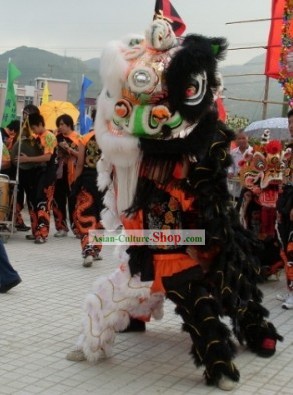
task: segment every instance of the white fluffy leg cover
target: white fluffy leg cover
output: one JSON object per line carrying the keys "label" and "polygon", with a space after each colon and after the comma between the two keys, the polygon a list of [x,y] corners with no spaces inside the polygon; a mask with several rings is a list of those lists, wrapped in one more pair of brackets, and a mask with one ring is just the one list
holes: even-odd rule
{"label": "white fluffy leg cover", "polygon": [[83,329],[77,345],[78,349],[83,351],[88,361],[95,362],[100,358],[101,354],[107,357],[111,355],[113,343],[117,332],[126,329],[130,320],[130,316],[136,317],[144,315],[152,315],[157,319],[162,317],[163,294],[153,294],[152,296],[150,291],[152,282],[141,282],[139,276],[135,276],[131,277],[127,261],[124,261],[117,270],[110,275],[97,278],[93,286],[92,293],[88,294],[85,301],[84,310]]}
{"label": "white fluffy leg cover", "polygon": [[96,165],[98,177],[97,175],[97,186],[99,190],[103,192],[112,182],[112,176],[113,166],[105,159],[103,155],[102,156]]}
{"label": "white fluffy leg cover", "polygon": [[105,194],[104,199],[104,204],[105,208],[101,212],[101,218],[103,226],[106,230],[112,231],[115,230],[121,226],[121,222],[118,213],[116,204],[115,195],[113,184],[111,184]]}

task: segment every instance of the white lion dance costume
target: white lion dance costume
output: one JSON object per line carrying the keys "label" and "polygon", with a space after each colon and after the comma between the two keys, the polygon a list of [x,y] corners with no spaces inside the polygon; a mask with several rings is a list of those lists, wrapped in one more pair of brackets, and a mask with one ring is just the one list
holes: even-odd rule
{"label": "white lion dance costume", "polygon": [[101,354],[110,355],[117,331],[125,330],[131,317],[152,316],[157,319],[163,316],[162,303],[165,296],[175,303],[177,313],[182,317],[184,330],[190,334],[192,345],[191,353],[197,366],[204,365],[206,382],[230,390],[239,379],[239,372],[232,362],[235,352],[231,331],[220,319],[222,315],[230,315],[234,334],[238,340],[260,356],[274,355],[277,340],[282,340],[273,325],[264,319],[269,313],[261,305],[262,295],[256,285],[260,278],[260,270],[253,253],[259,245],[240,224],[227,189],[227,168],[231,162],[227,151],[234,134],[219,120],[213,97],[219,85],[217,62],[223,58],[227,45],[224,38],[209,38],[197,35],[188,35],[183,41],[176,38],[168,21],[162,19],[154,20],[144,36],[110,43],[101,58],[101,75],[104,86],[99,98],[96,125],[97,141],[104,155],[98,166],[100,190],[107,190],[105,198],[104,226],[112,229],[122,224],[126,229],[205,229],[206,246],[195,246],[187,249],[183,246],[132,246],[120,253],[117,271],[106,277],[98,277],[85,301],[83,327],[76,349],[68,358],[97,361]]}

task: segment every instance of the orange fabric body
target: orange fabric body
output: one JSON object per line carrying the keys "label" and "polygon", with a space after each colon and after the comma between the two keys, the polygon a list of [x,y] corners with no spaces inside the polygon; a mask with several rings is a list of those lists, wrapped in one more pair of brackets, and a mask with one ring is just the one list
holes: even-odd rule
{"label": "orange fabric body", "polygon": [[162,277],[168,277],[199,264],[199,262],[190,257],[188,254],[182,253],[174,253],[172,254],[154,254],[153,259],[155,278],[151,288],[152,292],[165,292],[162,282]]}
{"label": "orange fabric body", "polygon": [[[168,277],[199,264],[198,260],[192,258],[186,253],[177,253],[171,249],[169,254],[168,252],[162,254],[154,252],[153,257],[154,270],[155,276],[153,284],[151,288],[152,292],[165,292],[162,282],[162,277]],[[127,217],[123,215],[121,216],[121,220],[126,232],[132,229],[143,229],[143,212],[140,210],[134,215]],[[188,211],[191,207],[193,200],[192,198],[186,198],[184,192],[179,189],[167,187],[165,190],[172,196],[180,202],[183,211]],[[176,169],[179,170],[180,166]],[[164,251],[168,251],[165,248]]]}
{"label": "orange fabric body", "polygon": [[[67,165],[68,177],[68,183],[70,187],[72,184],[75,180],[75,176],[76,158],[72,156],[67,156],[69,157],[64,157],[63,160]],[[72,149],[77,150],[79,144],[81,140],[81,136],[75,131],[73,131],[68,135],[63,135],[61,132],[59,136],[63,136],[68,143],[68,144]]]}

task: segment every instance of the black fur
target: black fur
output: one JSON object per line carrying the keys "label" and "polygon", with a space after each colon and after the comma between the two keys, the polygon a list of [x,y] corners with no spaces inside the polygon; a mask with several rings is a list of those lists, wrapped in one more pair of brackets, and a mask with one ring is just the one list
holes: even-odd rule
{"label": "black fur", "polygon": [[[178,111],[184,118],[190,122],[195,122],[204,117],[213,105],[213,90],[218,89],[219,81],[216,75],[217,67],[217,60],[221,59],[224,55],[228,46],[226,39],[222,38],[207,38],[200,35],[188,35],[182,43],[182,48],[176,53],[168,67],[166,74],[166,79],[168,90],[168,101],[173,112]],[[207,73],[207,91],[203,101],[198,106],[189,106],[185,104],[185,99],[186,91],[190,84],[192,75],[196,75],[204,71]],[[218,50],[216,57],[213,49],[216,46]]]}
{"label": "black fur", "polygon": [[[229,328],[223,324],[219,318],[224,314],[231,317],[233,329],[240,342],[245,342],[252,352],[273,354],[275,350],[264,349],[263,342],[267,337],[272,341],[281,340],[273,324],[265,322],[267,311],[261,306],[262,294],[256,284],[262,280],[257,253],[261,245],[252,235],[241,226],[237,212],[233,206],[227,186],[227,169],[232,161],[228,151],[235,134],[224,124],[218,120],[218,113],[213,101],[213,91],[218,88],[217,63],[223,57],[228,45],[224,38],[207,38],[197,35],[190,35],[185,38],[179,51],[175,53],[166,71],[166,81],[168,93],[168,101],[173,112],[178,111],[184,119],[194,125],[189,135],[184,138],[178,138],[162,140],[140,139],[140,146],[143,153],[142,166],[143,170],[138,182],[135,198],[127,213],[131,214],[140,210],[148,213],[148,208],[153,201],[161,196],[165,202],[168,198],[164,193],[164,187],[180,188],[188,196],[195,197],[192,210],[182,215],[183,228],[205,229],[206,245],[201,247],[201,251],[210,251],[217,248],[220,252],[214,258],[207,273],[203,273],[199,267],[185,271],[163,279],[167,297],[176,304],[176,312],[181,315],[184,322],[183,329],[189,333],[193,342],[191,353],[197,365],[206,365],[205,376],[208,384],[216,384],[223,374],[235,381],[239,381],[239,372],[231,361],[235,354],[235,348],[232,342]],[[207,89],[203,100],[197,105],[186,105],[186,91],[190,85],[193,76],[205,72],[207,76]],[[179,181],[174,179],[173,171],[177,162],[183,162],[187,156],[190,160],[187,178]],[[254,325],[254,331],[249,330],[250,325]]]}

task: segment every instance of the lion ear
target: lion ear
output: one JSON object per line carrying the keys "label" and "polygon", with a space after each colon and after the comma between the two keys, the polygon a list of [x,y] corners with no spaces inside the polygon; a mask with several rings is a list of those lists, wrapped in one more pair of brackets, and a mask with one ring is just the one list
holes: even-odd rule
{"label": "lion ear", "polygon": [[246,150],[243,156],[243,159],[247,162],[248,162],[253,158],[253,154],[248,150]]}
{"label": "lion ear", "polygon": [[224,60],[226,56],[228,45],[229,45],[227,40],[225,38],[221,37],[215,37],[210,39],[211,41],[211,45],[212,51],[214,55],[217,60]]}
{"label": "lion ear", "polygon": [[283,158],[281,158],[287,160],[291,159],[292,155],[292,150],[291,148],[287,148],[283,153]]}

